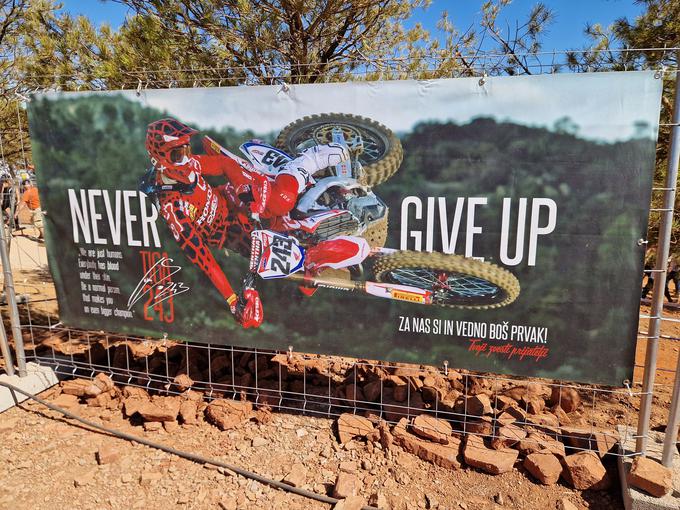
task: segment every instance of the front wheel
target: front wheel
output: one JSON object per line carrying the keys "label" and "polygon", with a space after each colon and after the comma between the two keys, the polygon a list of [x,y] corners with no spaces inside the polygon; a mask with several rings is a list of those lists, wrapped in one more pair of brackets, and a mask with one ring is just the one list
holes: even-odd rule
{"label": "front wheel", "polygon": [[520,292],[520,283],[512,273],[493,264],[459,256],[432,252],[400,251],[377,258],[372,267],[378,282],[405,285],[431,291],[433,296],[433,304],[442,306],[471,309],[490,309],[505,306],[515,301]]}

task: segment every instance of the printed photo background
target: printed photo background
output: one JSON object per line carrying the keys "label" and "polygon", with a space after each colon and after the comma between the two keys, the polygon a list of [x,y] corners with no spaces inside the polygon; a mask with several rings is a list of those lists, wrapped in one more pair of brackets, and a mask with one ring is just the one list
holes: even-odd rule
{"label": "printed photo background", "polygon": [[[644,251],[636,242],[646,234],[662,82],[647,72],[490,78],[482,88],[475,79],[334,84],[294,86],[288,94],[275,87],[153,90],[144,92],[52,93],[34,96],[29,106],[30,128],[39,189],[46,214],[47,249],[64,325],[159,337],[164,334],[189,341],[278,349],[293,345],[296,351],[348,355],[362,358],[434,364],[447,360],[452,367],[619,385],[632,376]],[[142,299],[133,309],[132,319],[84,315],[78,266],[78,248],[122,250],[119,272],[111,273],[121,291],[115,302],[122,310],[144,272],[139,247],[74,244],[67,189],[137,190],[138,181],[150,164],[143,144],[148,123],[170,115],[210,136],[236,154],[242,142],[256,137],[272,144],[282,127],[308,114],[331,112],[353,113],[377,120],[396,132],[403,145],[405,159],[395,176],[373,189],[390,207],[388,247],[399,248],[402,200],[408,196],[446,197],[452,218],[456,197],[487,197],[489,205],[477,209],[477,223],[485,228],[475,239],[475,255],[498,265],[502,198],[547,197],[559,205],[555,231],[539,240],[536,265],[507,267],[520,280],[521,292],[514,304],[496,310],[478,311],[424,306],[323,289],[311,298],[299,297],[294,283],[283,280],[259,281],[266,322],[257,330],[244,330],[236,324],[213,284],[183,256],[161,217],[157,222],[163,250],[183,269],[175,278],[191,290],[174,298],[172,318],[162,309],[142,314]],[[470,352],[470,338],[399,331],[401,316],[548,328],[548,356],[538,361]],[[247,271],[247,261],[236,254],[212,250],[235,289]],[[99,222],[100,236],[109,238],[107,218]],[[424,221],[409,219],[410,228],[425,229]],[[511,227],[510,254],[514,253],[514,231]],[[506,342],[488,340],[493,346]]]}

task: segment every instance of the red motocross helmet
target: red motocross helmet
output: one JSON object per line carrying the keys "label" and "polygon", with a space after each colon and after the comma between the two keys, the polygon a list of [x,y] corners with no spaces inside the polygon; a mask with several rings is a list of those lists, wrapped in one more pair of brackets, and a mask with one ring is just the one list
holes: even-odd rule
{"label": "red motocross helmet", "polygon": [[[148,125],[145,145],[153,166],[171,178],[183,182],[188,182],[188,176],[192,170],[191,166],[179,161],[175,154],[179,152],[180,154],[189,153],[190,137],[199,132],[198,131],[172,118],[166,118],[153,122]],[[181,152],[179,148],[187,149]]]}

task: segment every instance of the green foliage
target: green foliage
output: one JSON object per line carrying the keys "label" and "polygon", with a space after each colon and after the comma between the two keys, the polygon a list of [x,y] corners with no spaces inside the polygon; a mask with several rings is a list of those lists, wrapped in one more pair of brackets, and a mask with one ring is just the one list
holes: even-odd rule
{"label": "green foliage", "polygon": [[[676,0],[639,0],[645,7],[645,11],[635,19],[620,18],[613,25],[606,27],[599,24],[589,25],[585,31],[591,42],[585,52],[575,52],[568,55],[567,63],[571,70],[578,72],[591,71],[614,71],[669,68],[677,69],[680,64],[677,50],[666,50],[665,48],[680,48],[680,3]],[[675,75],[666,72],[663,76],[664,88],[662,99],[661,123],[666,125],[660,126],[656,150],[655,187],[664,188],[668,162],[668,151],[671,129],[670,125],[673,107]],[[671,251],[676,252],[680,249],[680,224],[677,219],[680,208],[679,201],[675,200],[675,218],[672,228]],[[652,245],[656,244],[662,214],[651,212],[647,237]],[[652,195],[651,208],[665,208],[662,193],[657,192]]]}

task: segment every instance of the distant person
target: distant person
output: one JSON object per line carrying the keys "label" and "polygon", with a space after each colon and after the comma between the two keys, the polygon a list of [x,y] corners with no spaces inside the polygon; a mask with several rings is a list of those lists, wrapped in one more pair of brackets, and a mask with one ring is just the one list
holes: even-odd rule
{"label": "distant person", "polygon": [[[655,273],[653,272],[655,267],[656,251],[654,248],[650,248],[645,255],[644,270],[644,274],[647,278],[647,281],[642,290],[641,298],[645,299],[650,290],[652,290],[654,285]],[[668,286],[668,276],[664,290],[664,295],[669,302],[674,303],[675,301],[671,296]]]}
{"label": "distant person", "polygon": [[666,286],[665,293],[667,297],[670,295],[669,286],[669,282],[672,280],[674,283],[674,295],[676,302],[680,294],[678,286],[680,279],[680,267],[677,261],[677,254],[670,254],[668,260],[666,282]]}
{"label": "distant person", "polygon": [[0,171],[0,209],[2,210],[3,222],[7,225],[12,225],[12,221],[14,218],[14,212],[17,202],[17,191],[13,184],[13,179],[11,175],[8,171]]}
{"label": "distant person", "polygon": [[30,180],[25,180],[21,182],[22,195],[17,212],[17,217],[21,212],[27,208],[30,212],[32,225],[39,231],[38,239],[43,241],[44,237],[42,214],[37,188],[33,186]]}

